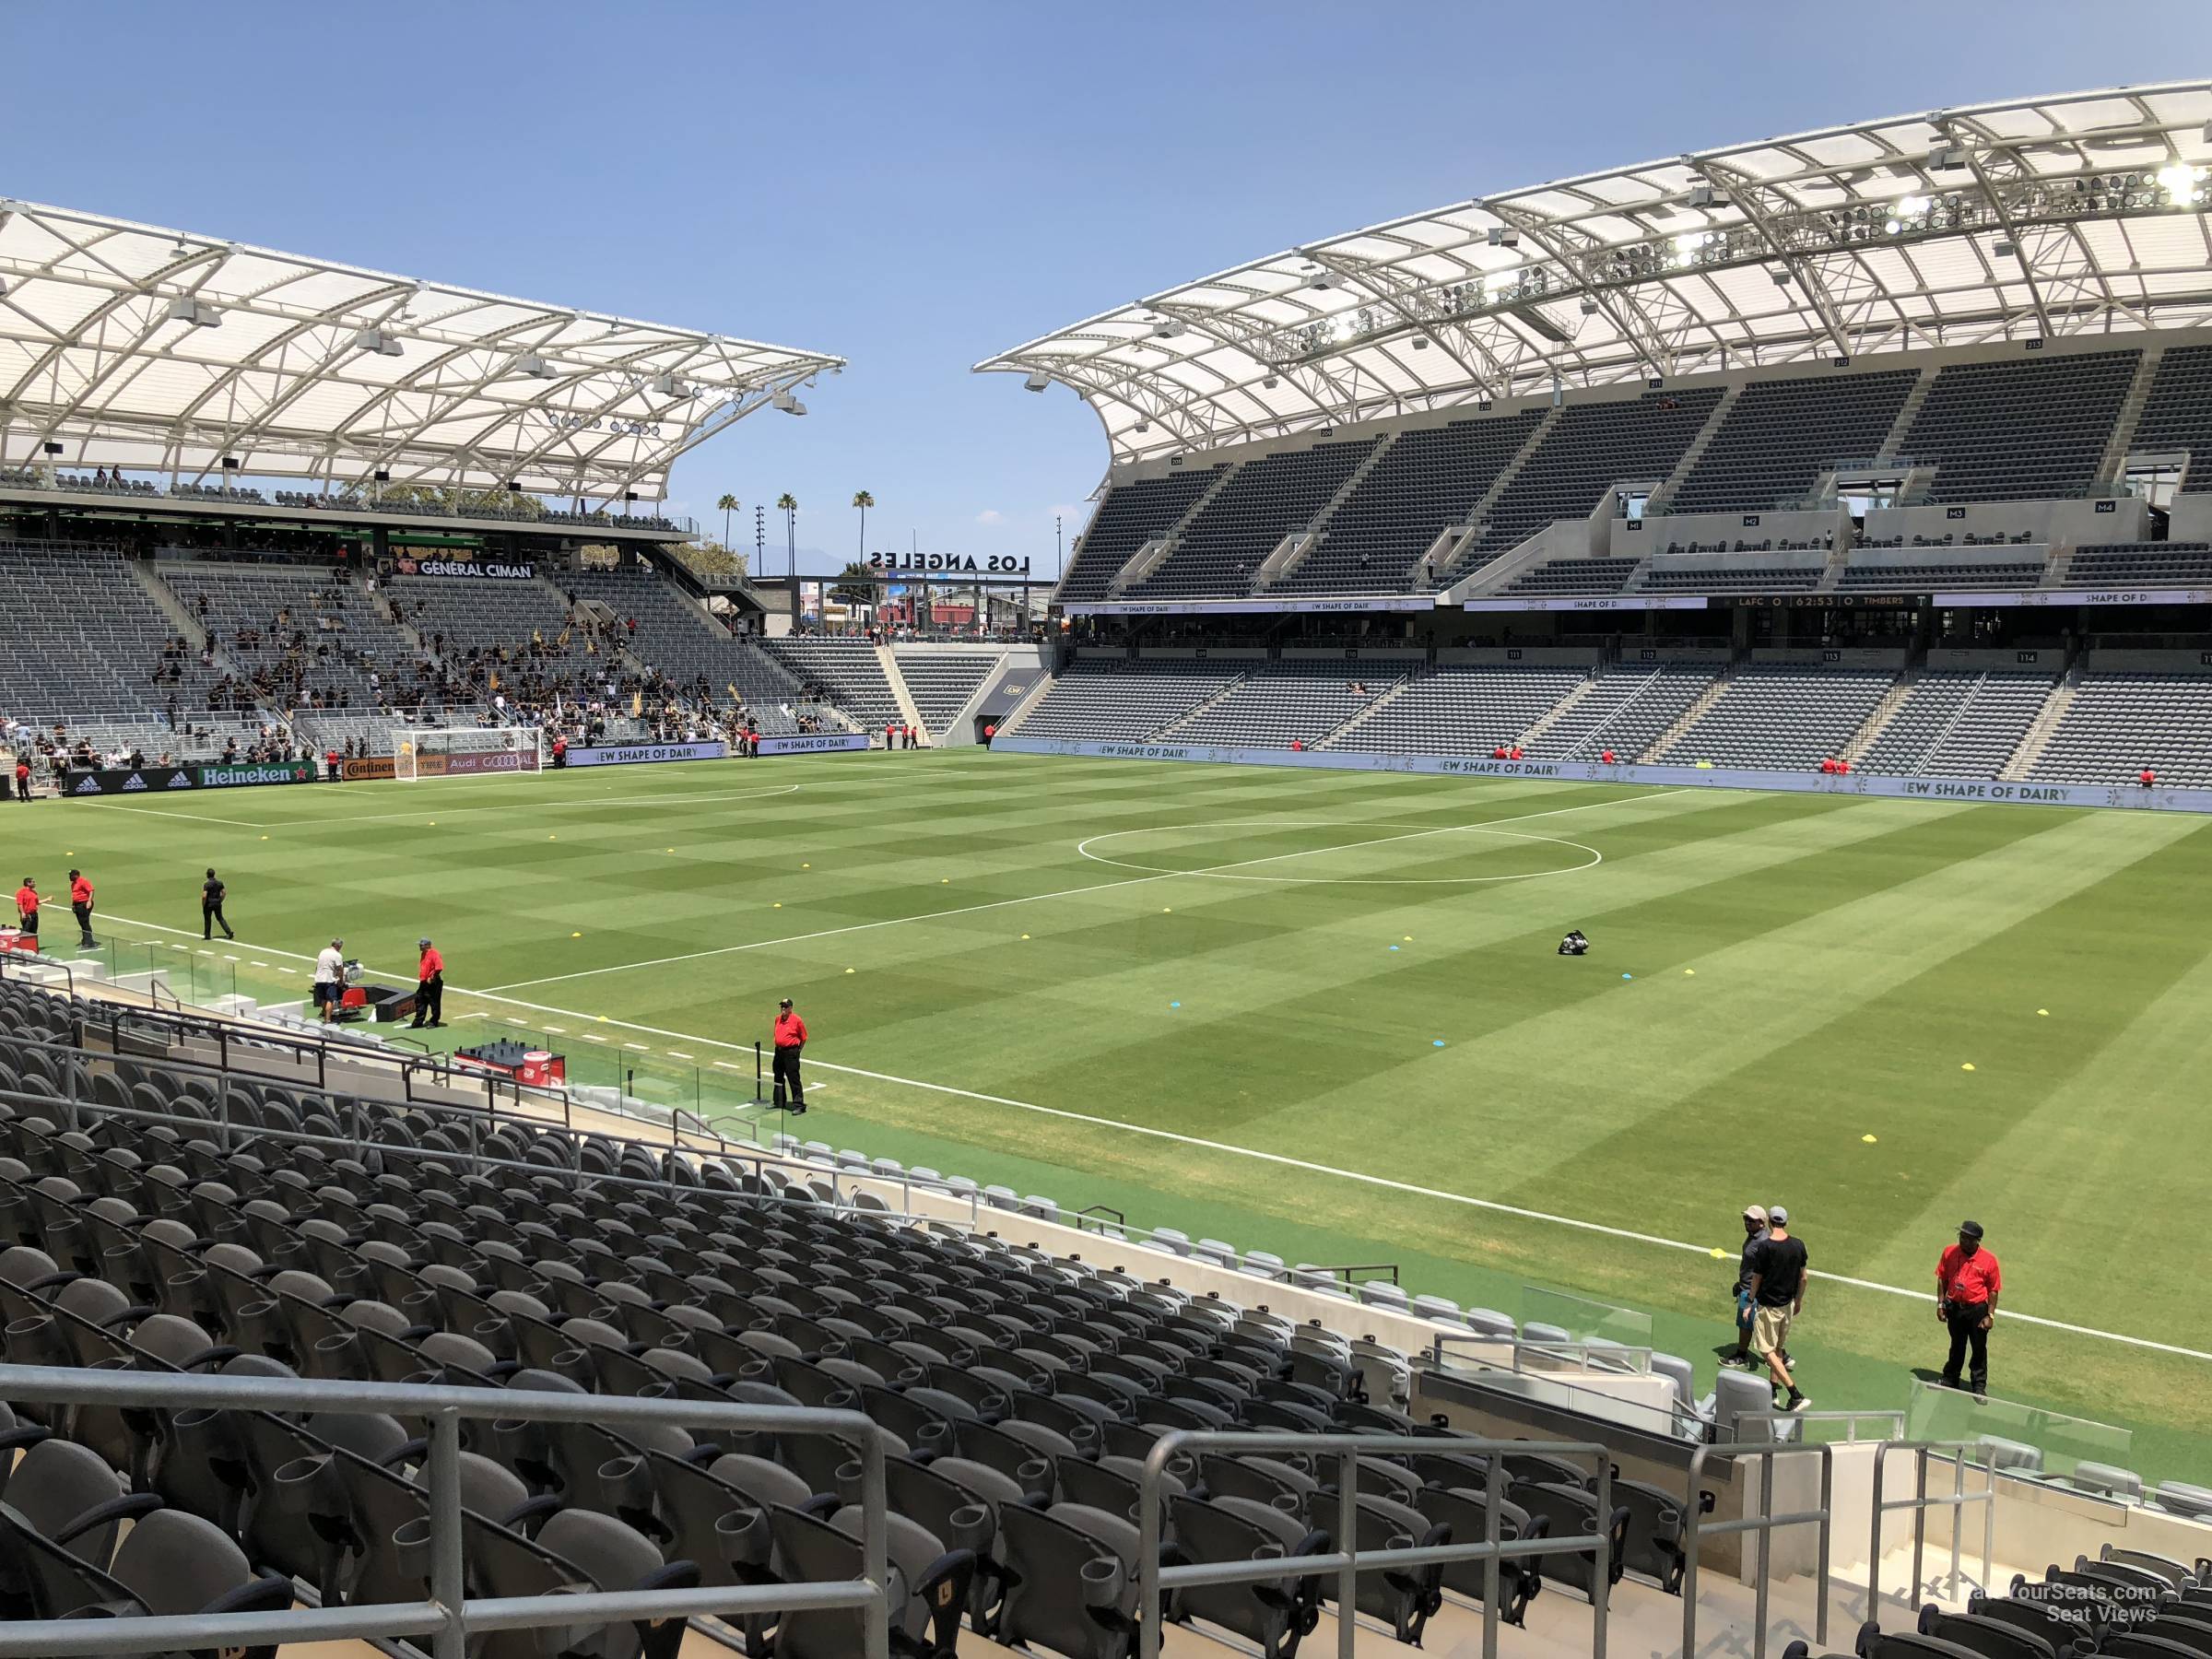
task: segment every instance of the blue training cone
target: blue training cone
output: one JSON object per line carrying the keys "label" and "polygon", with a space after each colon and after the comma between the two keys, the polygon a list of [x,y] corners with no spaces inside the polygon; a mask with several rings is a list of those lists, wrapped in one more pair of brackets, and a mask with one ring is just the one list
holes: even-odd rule
{"label": "blue training cone", "polygon": [[1623,972],[1620,977],[1624,980],[1631,980],[1633,976],[1628,972]]}

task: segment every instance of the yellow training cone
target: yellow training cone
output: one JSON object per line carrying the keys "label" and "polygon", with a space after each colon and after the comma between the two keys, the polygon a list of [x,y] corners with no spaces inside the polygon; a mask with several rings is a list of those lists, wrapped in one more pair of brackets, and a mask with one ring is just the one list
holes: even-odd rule
{"label": "yellow training cone", "polygon": [[1862,1141],[1866,1144],[1877,1144],[1877,1136],[1871,1134],[1867,1134],[1862,1135]]}
{"label": "yellow training cone", "polygon": [[1695,976],[1695,969],[1686,969],[1684,971],[1685,976]]}
{"label": "yellow training cone", "polygon": [[2040,1017],[2049,1017],[2049,1010],[2046,1008],[2039,1008],[2037,1011]]}
{"label": "yellow training cone", "polygon": [[1030,939],[1031,935],[1028,934],[1025,934],[1020,936],[1024,941]]}
{"label": "yellow training cone", "polygon": [[1976,1069],[1972,1063],[1963,1063],[1961,1068],[1963,1071],[1971,1072]]}
{"label": "yellow training cone", "polygon": [[855,969],[849,967],[843,971],[847,974],[853,974],[856,972]]}
{"label": "yellow training cone", "polygon": [[775,901],[771,907],[779,909],[782,907],[780,901]]}
{"label": "yellow training cone", "polygon": [[1713,1247],[1709,1253],[1715,1259],[1725,1260],[1725,1252],[1718,1247]]}
{"label": "yellow training cone", "polygon": [[582,935],[580,932],[572,932],[571,936],[573,938],[580,938]]}

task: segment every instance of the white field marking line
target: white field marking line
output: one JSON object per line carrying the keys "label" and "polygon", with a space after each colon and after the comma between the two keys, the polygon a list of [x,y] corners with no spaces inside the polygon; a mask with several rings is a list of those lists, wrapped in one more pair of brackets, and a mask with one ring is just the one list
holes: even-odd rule
{"label": "white field marking line", "polygon": [[[797,793],[804,786],[794,783],[782,786],[744,791],[629,796],[611,794],[581,800],[532,802],[527,808],[512,804],[474,807],[437,807],[444,817],[504,813],[525,818],[531,809],[581,810],[637,804],[700,803],[723,802]],[[416,811],[328,818],[314,817],[265,821],[242,820],[213,815],[139,807],[103,800],[84,804],[106,806],[112,809],[255,829],[316,829],[325,825],[410,820],[423,817],[424,811]]]}
{"label": "white field marking line", "polygon": [[[1711,1256],[1711,1247],[1323,1164],[1262,1149],[1194,1136],[1156,1127],[826,1061],[807,1061],[816,1067],[1268,1163],[1306,1172],[1665,1249]],[[2007,1320],[2069,1334],[2211,1363],[2211,1352],[2016,1312],[2006,1312]],[[1809,1268],[1808,1277],[1929,1304],[1936,1300],[1932,1293]],[[747,1045],[598,1016],[631,1030],[751,1053]],[[573,1010],[555,1008],[506,997],[492,998],[538,1011],[584,1018]]]}
{"label": "white field marking line", "polygon": [[[1559,838],[1492,830],[1480,826],[1450,826],[1455,832],[1561,845],[1590,854],[1583,864],[1554,870],[1497,876],[1445,878],[1322,877],[1218,874],[1216,869],[1172,871],[1095,853],[1088,850],[1096,841],[1135,835],[1170,833],[1178,830],[1258,828],[1350,828],[1340,820],[1224,820],[1184,826],[1160,826],[1103,833],[1078,841],[1075,851],[1082,857],[1101,864],[1162,875],[1178,874],[1201,875],[1218,880],[1283,885],[1466,886],[1508,882],[1579,873],[1604,863],[1602,853],[1584,844]],[[1374,844],[1362,841],[1271,855],[1280,861]],[[1418,834],[1437,833],[1436,829],[1424,829]]]}
{"label": "white field marking line", "polygon": [[[1206,876],[1311,854],[1312,849],[1187,871],[1167,872],[1117,879],[1074,888],[807,933],[511,982],[477,992],[481,995],[647,968],[675,964],[857,933],[1178,878]],[[1474,825],[1453,825],[1340,844],[1335,851],[1383,844],[1434,834],[1458,832],[1606,806],[1622,805],[1690,792],[1691,786],[1679,787],[1481,821]]]}
{"label": "white field marking line", "polygon": [[267,828],[271,826],[254,821],[243,820],[211,815],[141,807],[110,801],[94,801],[77,804],[106,807],[112,810],[250,828]]}

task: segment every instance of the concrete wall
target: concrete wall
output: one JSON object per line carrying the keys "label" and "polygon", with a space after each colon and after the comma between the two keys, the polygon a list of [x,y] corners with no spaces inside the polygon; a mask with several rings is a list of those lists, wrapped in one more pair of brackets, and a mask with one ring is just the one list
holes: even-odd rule
{"label": "concrete wall", "polygon": [[1754,512],[1661,514],[1635,523],[1623,519],[1610,524],[1609,549],[1617,558],[1663,551],[1669,544],[1722,543],[1732,548],[1737,541],[1816,542],[1833,536],[1839,545],[1847,545],[1854,531],[1849,513],[1838,507],[1825,510],[1775,510]]}
{"label": "concrete wall", "polygon": [[[2137,499],[2112,499],[1913,506],[1871,510],[1865,516],[1864,539],[1871,541],[1903,535],[1909,552],[1915,535],[1936,542],[1946,535],[1954,537],[1954,549],[1966,535],[2014,536],[2027,531],[2032,542],[2063,546],[2144,540],[2149,535],[2151,517],[2147,504]],[[2022,546],[2016,553],[2025,556],[2030,549]]]}

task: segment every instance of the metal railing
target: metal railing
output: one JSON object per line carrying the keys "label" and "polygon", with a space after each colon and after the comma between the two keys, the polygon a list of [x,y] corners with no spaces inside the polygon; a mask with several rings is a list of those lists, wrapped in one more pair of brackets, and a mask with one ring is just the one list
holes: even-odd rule
{"label": "metal railing", "polygon": [[[1947,1589],[1955,1599],[1960,1582],[1962,1510],[1971,1503],[1983,1505],[1983,1588],[1987,1589],[1993,1569],[1996,1470],[1985,1469],[1985,1487],[1976,1493],[1966,1490],[1965,1478],[1976,1443],[1966,1441],[1886,1441],[1876,1448],[1872,1482],[1871,1531],[1868,1568],[1868,1618],[1878,1618],[1881,1596],[1882,1527],[1885,1514],[1906,1510],[1913,1513],[1912,1575],[1907,1608],[1916,1611],[1921,1605],[1927,1512],[1934,1508],[1953,1511]],[[1911,1453],[1914,1465],[1914,1494],[1910,1498],[1885,1500],[1885,1459],[1892,1451]],[[1947,1453],[1954,1471],[1954,1486],[1950,1494],[1928,1494],[1928,1453]]]}
{"label": "metal railing", "polygon": [[[1179,1588],[1263,1583],[1335,1574],[1338,1659],[1352,1659],[1356,1650],[1358,1576],[1362,1571],[1422,1568],[1467,1561],[1484,1561],[1483,1659],[1497,1659],[1500,1559],[1594,1553],[1591,1659],[1605,1659],[1614,1551],[1609,1528],[1613,1465],[1607,1450],[1594,1442],[1456,1439],[1430,1443],[1488,1460],[1486,1538],[1477,1543],[1363,1550],[1358,1546],[1358,1459],[1363,1453],[1403,1454],[1410,1442],[1403,1435],[1171,1430],[1154,1442],[1144,1464],[1139,1486],[1139,1659],[1159,1659],[1164,1596]],[[1168,1462],[1178,1453],[1209,1451],[1265,1455],[1290,1453],[1337,1459],[1335,1550],[1324,1554],[1165,1566],[1161,1563],[1163,1478]],[[1591,1458],[1594,1465],[1598,1531],[1594,1535],[1502,1540],[1498,1536],[1506,1453]]]}
{"label": "metal railing", "polygon": [[[1833,1453],[1828,1445],[1715,1443],[1700,1446],[1692,1455],[1686,1483],[1690,1500],[1685,1505],[1682,1654],[1697,1653],[1698,1586],[1700,1543],[1707,1536],[1756,1532],[1758,1536],[1752,1659],[1765,1659],[1768,1640],[1771,1546],[1774,1530],[1781,1526],[1818,1524],[1815,1641],[1825,1647],[1828,1638],[1833,1498]],[[1725,1522],[1704,1523],[1700,1481],[1708,1458],[1716,1455],[1761,1465],[1759,1513]],[[1773,1460],[1784,1456],[1817,1455],[1820,1460],[1819,1500],[1817,1509],[1777,1515],[1773,1512]]]}
{"label": "metal railing", "polygon": [[1472,1356],[1479,1369],[1524,1374],[1551,1374],[1553,1368],[1524,1363],[1537,1357],[1561,1362],[1556,1370],[1618,1375],[1649,1375],[1654,1348],[1619,1345],[1605,1339],[1554,1341],[1470,1332],[1438,1331],[1431,1341],[1430,1360],[1439,1370],[1447,1369],[1447,1348],[1454,1347],[1511,1350],[1508,1362],[1484,1359],[1479,1355]]}
{"label": "metal railing", "polygon": [[[1741,1434],[1740,1425],[1752,1422],[1786,1426],[1812,1423],[1843,1423],[1844,1432],[1839,1443],[1862,1443],[1858,1429],[1862,1422],[1881,1422],[1888,1431],[1865,1439],[1882,1441],[1902,1441],[1905,1433],[1905,1412],[1895,1408],[1837,1409],[1806,1409],[1792,1412],[1772,1410],[1737,1412],[1735,1417]],[[1801,1447],[1817,1442],[1799,1437],[1775,1436],[1777,1443],[1793,1443]]]}
{"label": "metal railing", "polygon": [[[430,1637],[433,1659],[463,1659],[470,1636],[499,1630],[538,1630],[713,1615],[853,1609],[863,1614],[864,1659],[887,1659],[893,1614],[888,1546],[885,1431],[859,1411],[520,1390],[0,1365],[0,1398],[20,1402],[166,1410],[193,1407],[253,1411],[381,1413],[428,1422],[429,1597],[423,1601],[252,1613],[134,1618],[125,1623],[71,1618],[0,1622],[0,1659],[58,1659],[64,1655],[218,1647],[237,1650],[299,1641]],[[732,1433],[827,1434],[854,1446],[860,1455],[863,1578],[834,1582],[543,1594],[475,1599],[465,1592],[459,1426],[462,1418],[730,1430]]]}

